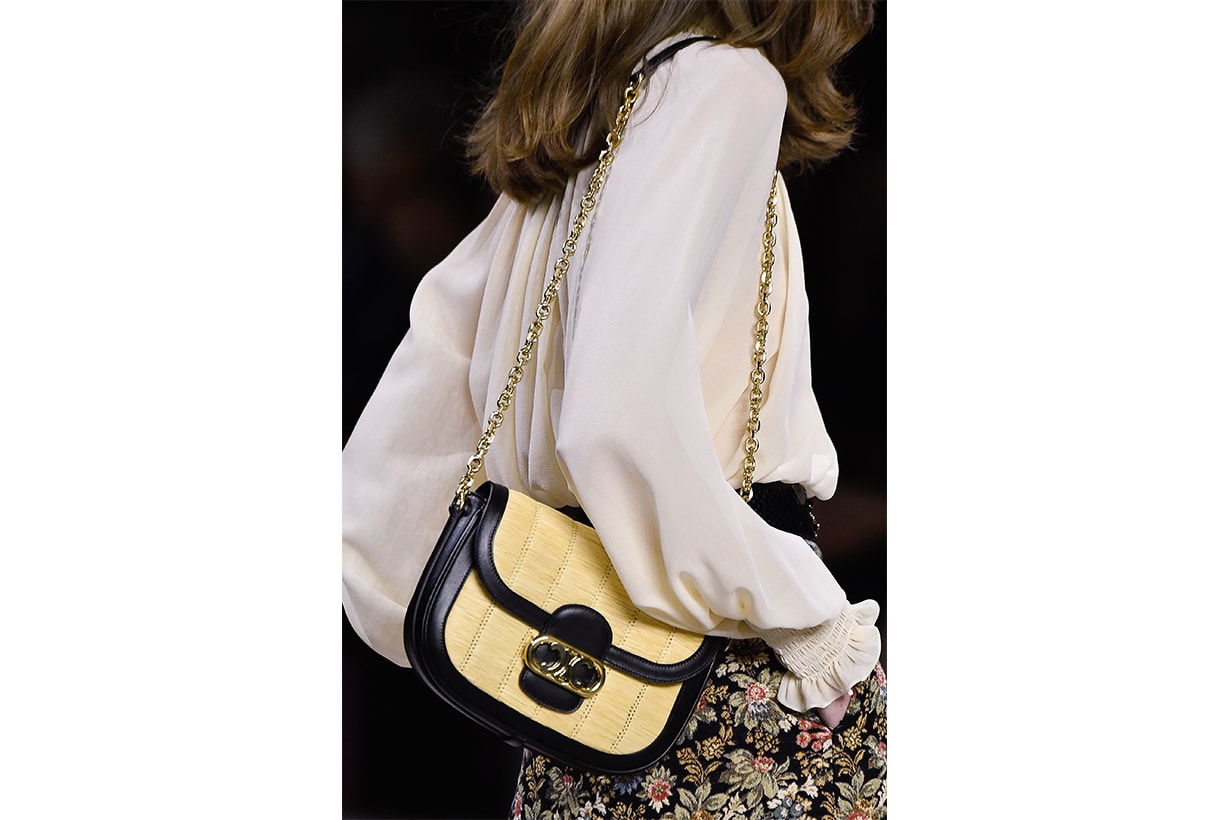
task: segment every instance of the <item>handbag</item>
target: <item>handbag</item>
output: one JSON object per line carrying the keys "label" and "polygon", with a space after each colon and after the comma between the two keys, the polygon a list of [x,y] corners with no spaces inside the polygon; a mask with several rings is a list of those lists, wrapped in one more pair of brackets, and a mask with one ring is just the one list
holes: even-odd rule
{"label": "handbag", "polygon": [[[643,70],[632,77],[580,208],[507,381],[450,505],[449,517],[416,588],[404,621],[404,641],[413,670],[428,688],[452,706],[505,739],[586,771],[627,774],[654,764],[672,748],[697,704],[725,638],[691,632],[662,622],[639,610],[630,600],[594,528],[571,516],[490,481],[474,489],[474,482],[554,304],[582,230],[596,202],[646,75]],[[741,496],[750,502],[763,390],[773,254],[777,173],[767,203],[752,359],[749,418],[746,431]]]}

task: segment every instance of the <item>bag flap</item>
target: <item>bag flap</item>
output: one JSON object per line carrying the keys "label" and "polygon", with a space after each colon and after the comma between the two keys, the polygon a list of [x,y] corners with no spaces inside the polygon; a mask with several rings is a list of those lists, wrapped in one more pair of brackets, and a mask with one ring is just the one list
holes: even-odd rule
{"label": "bag flap", "polygon": [[595,531],[560,512],[490,481],[474,491],[489,499],[472,543],[474,563],[482,582],[496,602],[536,629],[543,630],[551,614],[561,607],[579,605],[599,612],[610,626],[612,644],[600,660],[643,680],[665,683],[679,682],[707,668],[724,641],[670,626],[637,609],[629,599]]}

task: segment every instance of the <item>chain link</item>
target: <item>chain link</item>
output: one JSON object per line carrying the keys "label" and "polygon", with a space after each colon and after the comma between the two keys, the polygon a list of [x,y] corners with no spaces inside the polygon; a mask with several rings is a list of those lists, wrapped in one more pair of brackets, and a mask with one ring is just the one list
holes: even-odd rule
{"label": "chain link", "polygon": [[515,390],[524,375],[524,368],[529,362],[546,320],[550,315],[564,276],[567,272],[581,232],[596,204],[596,200],[612,163],[614,153],[620,144],[633,106],[638,98],[645,75],[639,71],[626,88],[623,102],[616,116],[615,124],[606,139],[606,147],[601,153],[569,235],[563,244],[563,250],[536,310],[534,319],[528,328],[525,340],[516,357],[516,363],[510,371],[506,384],[496,403],[496,408],[489,417],[474,454],[467,463],[467,469],[459,483],[453,501],[453,508],[460,509],[473,486],[476,477],[482,468],[496,431],[504,421],[503,415],[511,405]]}
{"label": "chain link", "polygon": [[[454,509],[461,509],[483,465],[496,431],[504,421],[504,412],[510,408],[516,388],[524,375],[524,368],[530,362],[537,342],[551,313],[564,276],[567,272],[581,232],[586,224],[612,164],[614,153],[620,144],[633,107],[639,96],[645,75],[638,73],[625,90],[624,101],[616,116],[615,124],[606,139],[606,148],[600,153],[597,165],[563,248],[528,330],[495,408],[488,418],[485,429],[457,487],[452,505]],[[761,257],[761,271],[753,351],[753,367],[750,375],[751,391],[741,495],[750,501],[760,425],[759,414],[763,400],[764,370],[768,329],[769,301],[775,242],[777,176],[775,172],[767,205]]]}
{"label": "chain link", "polygon": [[744,500],[750,502],[753,495],[753,480],[756,462],[755,455],[759,446],[756,436],[760,429],[759,415],[763,403],[766,375],[763,366],[767,357],[767,338],[769,327],[768,319],[771,309],[770,301],[775,239],[774,229],[777,223],[775,204],[777,189],[777,175],[775,172],[766,208],[765,225],[762,241],[761,268],[758,298],[755,310],[756,319],[750,380],[749,415],[744,443],[744,459],[742,483],[740,494]]}

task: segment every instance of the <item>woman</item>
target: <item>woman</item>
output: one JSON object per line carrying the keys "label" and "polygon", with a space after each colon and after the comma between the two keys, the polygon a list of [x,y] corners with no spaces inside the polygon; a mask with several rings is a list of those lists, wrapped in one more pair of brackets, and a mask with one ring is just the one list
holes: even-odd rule
{"label": "woman", "polygon": [[[747,374],[766,200],[775,169],[792,170],[829,158],[849,142],[853,111],[832,85],[829,72],[871,25],[866,2],[526,2],[501,84],[470,137],[474,165],[502,195],[486,220],[420,284],[411,309],[411,326],[344,450],[344,606],[354,628],[376,651],[406,666],[401,627],[406,607],[444,519],[453,490],[505,379],[585,189],[630,74],[677,43],[704,34],[657,67],[646,82],[545,331],[485,462],[487,478],[556,507],[581,507],[595,525],[634,603],[669,624],[732,639],[681,739],[669,756],[643,772],[618,778],[575,770],[527,753],[514,799],[513,816],[883,816],[885,711],[875,602],[850,603],[804,535],[771,527],[739,497],[749,401]],[[784,185],[778,182],[776,260],[755,482],[800,486],[809,497],[829,498],[836,487],[837,460],[811,391],[807,309],[798,239]]]}

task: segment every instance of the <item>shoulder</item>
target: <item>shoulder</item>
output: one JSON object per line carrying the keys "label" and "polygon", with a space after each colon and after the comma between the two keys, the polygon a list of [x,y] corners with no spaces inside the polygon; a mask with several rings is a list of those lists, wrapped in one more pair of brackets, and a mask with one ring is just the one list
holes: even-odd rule
{"label": "shoulder", "polygon": [[748,105],[777,109],[784,112],[787,96],[785,82],[775,67],[758,49],[737,47],[718,43],[702,43],[684,49],[673,58],[669,73],[672,84],[677,83],[681,92],[723,100],[732,105]]}

